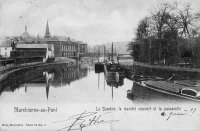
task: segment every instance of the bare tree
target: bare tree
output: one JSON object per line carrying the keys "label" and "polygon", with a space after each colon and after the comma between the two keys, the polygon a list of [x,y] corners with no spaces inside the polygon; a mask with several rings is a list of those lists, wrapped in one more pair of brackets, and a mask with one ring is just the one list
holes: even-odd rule
{"label": "bare tree", "polygon": [[151,18],[153,22],[153,24],[155,27],[155,29],[157,33],[157,37],[159,41],[159,46],[158,44],[159,48],[158,57],[158,61],[160,61],[161,57],[161,46],[163,31],[165,29],[165,25],[167,21],[166,16],[168,16],[168,15],[170,11],[170,7],[168,3],[163,3],[159,5],[160,6],[155,7],[153,11],[151,13]]}

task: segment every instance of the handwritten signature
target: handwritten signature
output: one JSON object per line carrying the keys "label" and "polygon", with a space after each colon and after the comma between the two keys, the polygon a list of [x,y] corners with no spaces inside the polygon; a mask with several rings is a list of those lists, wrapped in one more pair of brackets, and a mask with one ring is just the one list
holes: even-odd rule
{"label": "handwritten signature", "polygon": [[54,122],[52,123],[60,123],[65,122],[66,125],[62,128],[58,129],[58,131],[65,130],[69,131],[72,130],[78,130],[82,131],[84,127],[85,128],[88,127],[102,124],[106,124],[116,122],[120,120],[105,120],[103,119],[103,115],[108,114],[111,112],[102,113],[104,114],[99,114],[96,112],[86,112],[85,110],[85,112],[71,116],[63,120]]}
{"label": "handwritten signature", "polygon": [[191,110],[184,110],[180,112],[171,112],[168,114],[167,114],[164,112],[161,113],[161,116],[167,116],[166,121],[168,121],[172,116],[176,117],[177,116],[190,116],[196,112],[196,108],[191,108]]}

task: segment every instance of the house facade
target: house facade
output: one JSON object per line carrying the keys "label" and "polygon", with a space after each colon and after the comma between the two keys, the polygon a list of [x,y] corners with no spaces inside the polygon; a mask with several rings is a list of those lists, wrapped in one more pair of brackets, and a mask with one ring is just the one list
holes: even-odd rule
{"label": "house facade", "polygon": [[6,40],[1,43],[0,44],[0,54],[2,58],[9,58],[10,57],[10,53],[12,50],[12,45],[11,47],[12,41],[10,40]]}

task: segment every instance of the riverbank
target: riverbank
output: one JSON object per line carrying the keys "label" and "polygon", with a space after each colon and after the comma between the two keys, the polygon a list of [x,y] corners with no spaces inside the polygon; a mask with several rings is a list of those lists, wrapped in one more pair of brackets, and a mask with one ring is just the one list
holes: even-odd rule
{"label": "riverbank", "polygon": [[119,62],[120,67],[127,69],[132,69],[132,66],[136,66],[148,68],[157,69],[164,70],[173,71],[188,72],[195,72],[200,73],[200,69],[194,68],[190,68],[178,67],[168,66],[156,65],[152,65],[148,63],[142,63],[133,61],[135,62],[126,61],[122,61],[124,62]]}
{"label": "riverbank", "polygon": [[1,68],[0,73],[0,82],[1,82],[11,74],[16,72],[20,74],[23,73],[25,73],[27,71],[41,69],[54,66],[61,66],[68,65],[72,65],[76,64],[76,61],[72,59],[63,59],[59,58],[54,61],[56,62],[48,63],[35,63],[29,64],[18,66],[11,67]]}

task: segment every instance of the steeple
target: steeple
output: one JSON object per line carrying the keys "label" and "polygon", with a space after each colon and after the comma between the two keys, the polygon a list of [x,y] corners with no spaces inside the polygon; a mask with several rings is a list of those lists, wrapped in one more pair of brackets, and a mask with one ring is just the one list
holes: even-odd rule
{"label": "steeple", "polygon": [[47,21],[46,30],[44,38],[48,39],[51,38],[50,32],[49,32],[48,19]]}

